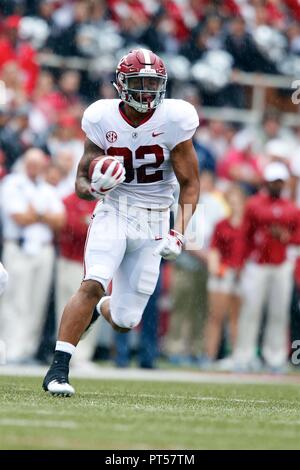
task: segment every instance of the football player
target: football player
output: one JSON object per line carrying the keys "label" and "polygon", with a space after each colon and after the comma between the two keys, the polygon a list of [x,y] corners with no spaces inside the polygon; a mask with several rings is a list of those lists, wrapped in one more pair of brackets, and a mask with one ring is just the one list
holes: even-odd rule
{"label": "football player", "polygon": [[0,261],[0,294],[1,296],[4,291],[8,282],[8,274],[4,267],[2,263]]}
{"label": "football player", "polygon": [[[138,325],[148,300],[156,286],[161,258],[173,260],[180,254],[184,241],[184,232],[199,199],[199,178],[197,157],[191,140],[199,123],[197,112],[191,104],[182,100],[165,98],[167,74],[163,60],[151,51],[144,49],[138,49],[132,51],[121,59],[117,67],[115,86],[121,99],[101,99],[89,106],[83,115],[82,127],[86,135],[84,155],[79,163],[76,182],[76,192],[82,199],[99,198],[90,226],[85,248],[84,277],[80,288],[65,307],[60,326],[53,362],[43,382],[43,389],[55,395],[72,396],[75,390],[69,383],[69,361],[82,335],[97,316],[93,315],[94,307],[118,332],[126,332]],[[179,208],[173,229],[169,231],[170,209],[177,180],[180,188]],[[113,283],[112,296],[107,296],[106,291],[111,279]],[[106,155],[95,164],[91,175],[91,162],[101,155]]]}

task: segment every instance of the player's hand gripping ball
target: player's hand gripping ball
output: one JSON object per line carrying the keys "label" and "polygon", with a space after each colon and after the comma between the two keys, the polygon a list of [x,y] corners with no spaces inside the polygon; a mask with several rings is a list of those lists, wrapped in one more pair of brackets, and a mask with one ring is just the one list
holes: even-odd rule
{"label": "player's hand gripping ball", "polygon": [[90,187],[90,191],[92,195],[96,198],[101,198],[110,191],[114,189],[118,185],[122,183],[125,179],[125,169],[122,163],[119,162],[116,158],[107,156],[101,156],[94,159],[91,163],[89,169],[89,178],[91,183]]}

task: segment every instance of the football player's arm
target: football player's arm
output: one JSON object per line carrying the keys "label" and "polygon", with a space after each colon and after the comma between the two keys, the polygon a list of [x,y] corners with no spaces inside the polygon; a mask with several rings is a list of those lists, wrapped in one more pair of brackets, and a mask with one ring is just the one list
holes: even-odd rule
{"label": "football player's arm", "polygon": [[199,199],[200,188],[199,169],[197,156],[191,139],[177,144],[171,152],[171,161],[175,175],[179,183],[180,189],[178,205],[178,211],[174,226],[174,231],[184,234],[186,228],[192,215],[194,212]]}
{"label": "football player's arm", "polygon": [[90,181],[88,176],[89,168],[91,161],[97,157],[102,154],[103,156],[104,151],[90,140],[86,138],[84,146],[84,152],[82,157],[79,163],[77,171],[75,187],[76,193],[80,198],[90,200],[94,200],[94,198],[91,194],[90,189]]}

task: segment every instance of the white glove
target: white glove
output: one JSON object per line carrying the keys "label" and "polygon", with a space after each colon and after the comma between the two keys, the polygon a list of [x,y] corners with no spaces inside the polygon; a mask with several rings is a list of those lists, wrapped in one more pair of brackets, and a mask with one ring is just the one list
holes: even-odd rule
{"label": "white glove", "polygon": [[184,240],[184,236],[178,232],[174,230],[170,230],[169,234],[162,240],[154,251],[153,255],[158,255],[162,256],[165,260],[175,260],[180,253],[181,253]]}
{"label": "white glove", "polygon": [[96,164],[92,174],[91,180],[90,191],[92,195],[96,198],[101,198],[107,193],[123,182],[125,179],[125,169],[122,163],[119,162],[116,158],[112,157],[104,157]]}
{"label": "white glove", "polygon": [[1,262],[0,263],[0,296],[4,291],[8,282],[8,274],[6,270],[4,268]]}

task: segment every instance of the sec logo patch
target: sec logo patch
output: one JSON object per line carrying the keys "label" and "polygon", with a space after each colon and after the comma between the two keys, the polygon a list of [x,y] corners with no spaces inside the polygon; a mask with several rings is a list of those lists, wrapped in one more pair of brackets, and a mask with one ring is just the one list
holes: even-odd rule
{"label": "sec logo patch", "polygon": [[115,142],[117,139],[117,133],[114,131],[108,131],[106,134],[106,139],[111,143]]}

